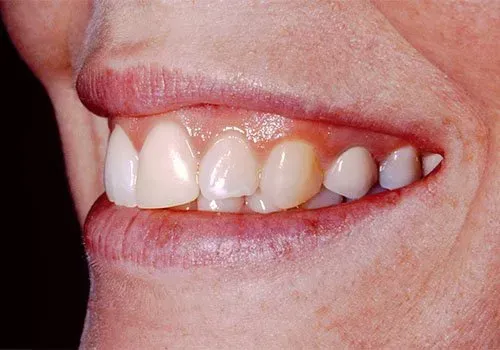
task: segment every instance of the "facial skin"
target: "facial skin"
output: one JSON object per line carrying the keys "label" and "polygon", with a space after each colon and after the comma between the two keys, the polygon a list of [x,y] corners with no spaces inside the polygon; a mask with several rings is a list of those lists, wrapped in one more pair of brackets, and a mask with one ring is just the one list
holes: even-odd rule
{"label": "facial skin", "polygon": [[347,348],[429,348],[496,348],[500,346],[500,258],[500,209],[500,43],[500,1],[398,1],[350,2],[298,1],[248,2],[244,1],[144,2],[96,1],[94,12],[90,1],[2,1],[2,15],[16,47],[47,89],[56,110],[73,195],[82,225],[93,202],[103,190],[102,171],[108,132],[107,120],[92,114],[81,103],[74,84],[80,70],[104,61],[116,68],[131,63],[160,61],[183,70],[198,70],[226,76],[240,75],[281,91],[286,87],[296,94],[334,102],[339,109],[360,105],[369,110],[371,99],[384,113],[400,105],[407,106],[387,118],[395,126],[414,112],[421,116],[418,122],[429,129],[439,116],[446,114],[449,140],[449,164],[432,190],[439,194],[430,201],[402,203],[395,214],[375,218],[336,244],[294,260],[238,267],[210,266],[191,269],[174,268],[152,273],[124,264],[112,264],[96,259],[91,265],[92,288],[81,348]]}

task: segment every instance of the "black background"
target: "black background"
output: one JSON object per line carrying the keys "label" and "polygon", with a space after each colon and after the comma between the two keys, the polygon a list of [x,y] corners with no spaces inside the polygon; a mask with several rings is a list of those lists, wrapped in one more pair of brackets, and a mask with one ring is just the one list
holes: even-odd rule
{"label": "black background", "polygon": [[[3,298],[4,309],[1,313],[3,319],[9,326],[0,331],[0,348],[77,348],[84,321],[89,285],[88,274],[80,230],[69,191],[64,166],[64,160],[53,109],[44,89],[21,59],[10,41],[3,24],[0,29],[0,66],[3,72],[0,76],[2,83],[2,130],[4,144],[2,174],[6,173],[5,169],[10,169],[15,182],[10,187],[8,182],[3,184],[14,193],[7,195],[9,210],[2,210],[5,221],[3,239],[7,235],[19,241],[15,243],[2,243],[2,250],[13,255],[4,264],[4,275],[8,275],[10,281],[2,283],[3,292],[10,294]],[[5,153],[19,158],[20,140],[23,147],[21,165],[7,164]],[[30,319],[32,331],[28,334]],[[28,250],[30,240],[32,250]],[[26,270],[23,264],[30,265]],[[31,286],[28,280],[31,275]]]}

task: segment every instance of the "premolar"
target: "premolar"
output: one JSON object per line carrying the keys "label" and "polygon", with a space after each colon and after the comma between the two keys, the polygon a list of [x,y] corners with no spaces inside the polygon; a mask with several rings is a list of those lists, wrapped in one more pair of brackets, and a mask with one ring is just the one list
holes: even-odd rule
{"label": "premolar", "polygon": [[422,156],[422,164],[423,176],[427,176],[429,174],[440,164],[443,159],[443,156],[439,154],[433,153],[427,153]]}
{"label": "premolar", "polygon": [[139,163],[137,181],[137,203],[140,208],[153,208],[172,207],[191,202],[198,197],[199,189],[196,177],[197,169],[197,161],[192,150],[186,130],[174,122],[166,121],[156,125],[147,136],[139,156]]}
{"label": "premolar", "polygon": [[205,198],[202,194],[198,198],[197,204],[198,210],[203,211],[228,212],[239,212],[242,210],[244,203],[244,197],[226,198],[227,199],[212,200]]}
{"label": "premolar", "polygon": [[205,154],[200,164],[199,179],[200,189],[204,197],[211,200],[245,196],[253,194],[256,190],[259,184],[258,171],[258,164],[245,138],[241,133],[234,131],[229,131],[220,136]]}
{"label": "premolar", "polygon": [[417,150],[411,146],[405,146],[394,151],[381,163],[380,167],[379,182],[381,187],[391,190],[400,188],[410,184],[420,179],[422,174],[420,161]]}
{"label": "premolar", "polygon": [[358,199],[365,195],[377,181],[378,173],[377,166],[370,153],[365,147],[352,147],[341,154],[332,165],[325,175],[324,186],[330,190],[351,199]]}
{"label": "premolar", "polygon": [[122,206],[133,207],[137,205],[136,198],[136,182],[137,174],[138,154],[130,140],[126,134],[120,126],[116,126],[111,134],[109,139],[105,163],[104,176],[106,193],[110,201]]}
{"label": "premolar", "polygon": [[323,180],[323,176],[316,153],[312,145],[300,140],[284,141],[273,148],[263,168],[260,187],[264,195],[278,208],[285,209],[297,206],[305,202],[314,196],[320,190]]}

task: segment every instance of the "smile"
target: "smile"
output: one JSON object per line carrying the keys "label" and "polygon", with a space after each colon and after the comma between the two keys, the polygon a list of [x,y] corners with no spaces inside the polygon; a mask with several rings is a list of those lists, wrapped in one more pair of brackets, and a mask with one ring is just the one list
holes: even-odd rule
{"label": "smile", "polygon": [[[85,226],[85,242],[90,257],[160,269],[171,266],[236,265],[280,259],[293,259],[319,247],[323,247],[364,225],[374,216],[383,215],[399,206],[406,197],[421,201],[430,200],[425,195],[443,160],[441,139],[428,137],[433,131],[407,127],[411,125],[370,124],[368,116],[336,111],[329,115],[321,105],[277,96],[259,100],[263,93],[241,88],[228,97],[228,85],[208,90],[199,84],[193,94],[191,79],[177,76],[175,81],[169,80],[170,85],[160,84],[154,74],[145,75],[142,68],[123,72],[91,73],[84,71],[77,82],[80,98],[90,110],[108,116],[111,131],[105,164],[105,194],[94,204]],[[156,92],[149,98],[141,98],[147,90]],[[147,82],[137,80],[147,75]]]}

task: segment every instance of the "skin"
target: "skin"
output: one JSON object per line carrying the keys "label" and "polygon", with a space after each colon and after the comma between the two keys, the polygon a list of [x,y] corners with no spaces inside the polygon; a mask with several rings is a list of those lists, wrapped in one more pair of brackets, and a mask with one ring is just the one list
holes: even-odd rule
{"label": "skin", "polygon": [[[297,259],[264,266],[256,264],[241,268],[210,267],[152,272],[124,264],[112,264],[96,259],[91,263],[92,287],[82,348],[335,348],[498,348],[500,344],[500,283],[499,237],[500,175],[500,98],[500,1],[386,1],[341,3],[292,1],[272,3],[266,7],[251,2],[175,2],[149,7],[138,3],[102,2],[97,15],[91,18],[90,3],[83,1],[2,1],[2,16],[19,51],[46,88],[54,104],[63,143],[70,182],[81,223],[102,190],[102,170],[108,130],[107,120],[93,115],[80,102],[73,83],[81,67],[114,55],[114,66],[158,58],[164,62],[215,71],[224,66],[229,75],[237,71],[270,84],[293,86],[300,94],[314,94],[320,99],[363,103],[383,89],[386,103],[404,102],[421,113],[421,125],[433,125],[432,116],[449,110],[448,122],[456,132],[450,134],[449,164],[434,190],[441,194],[423,207],[416,203],[403,203],[394,216],[374,218],[336,245]],[[329,95],[331,83],[350,93]],[[286,50],[292,50],[305,61],[287,59]],[[84,32],[90,23],[93,30],[86,40]],[[404,115],[389,120],[396,125]],[[369,84],[354,84],[366,78]],[[189,45],[182,40],[189,35]]]}

